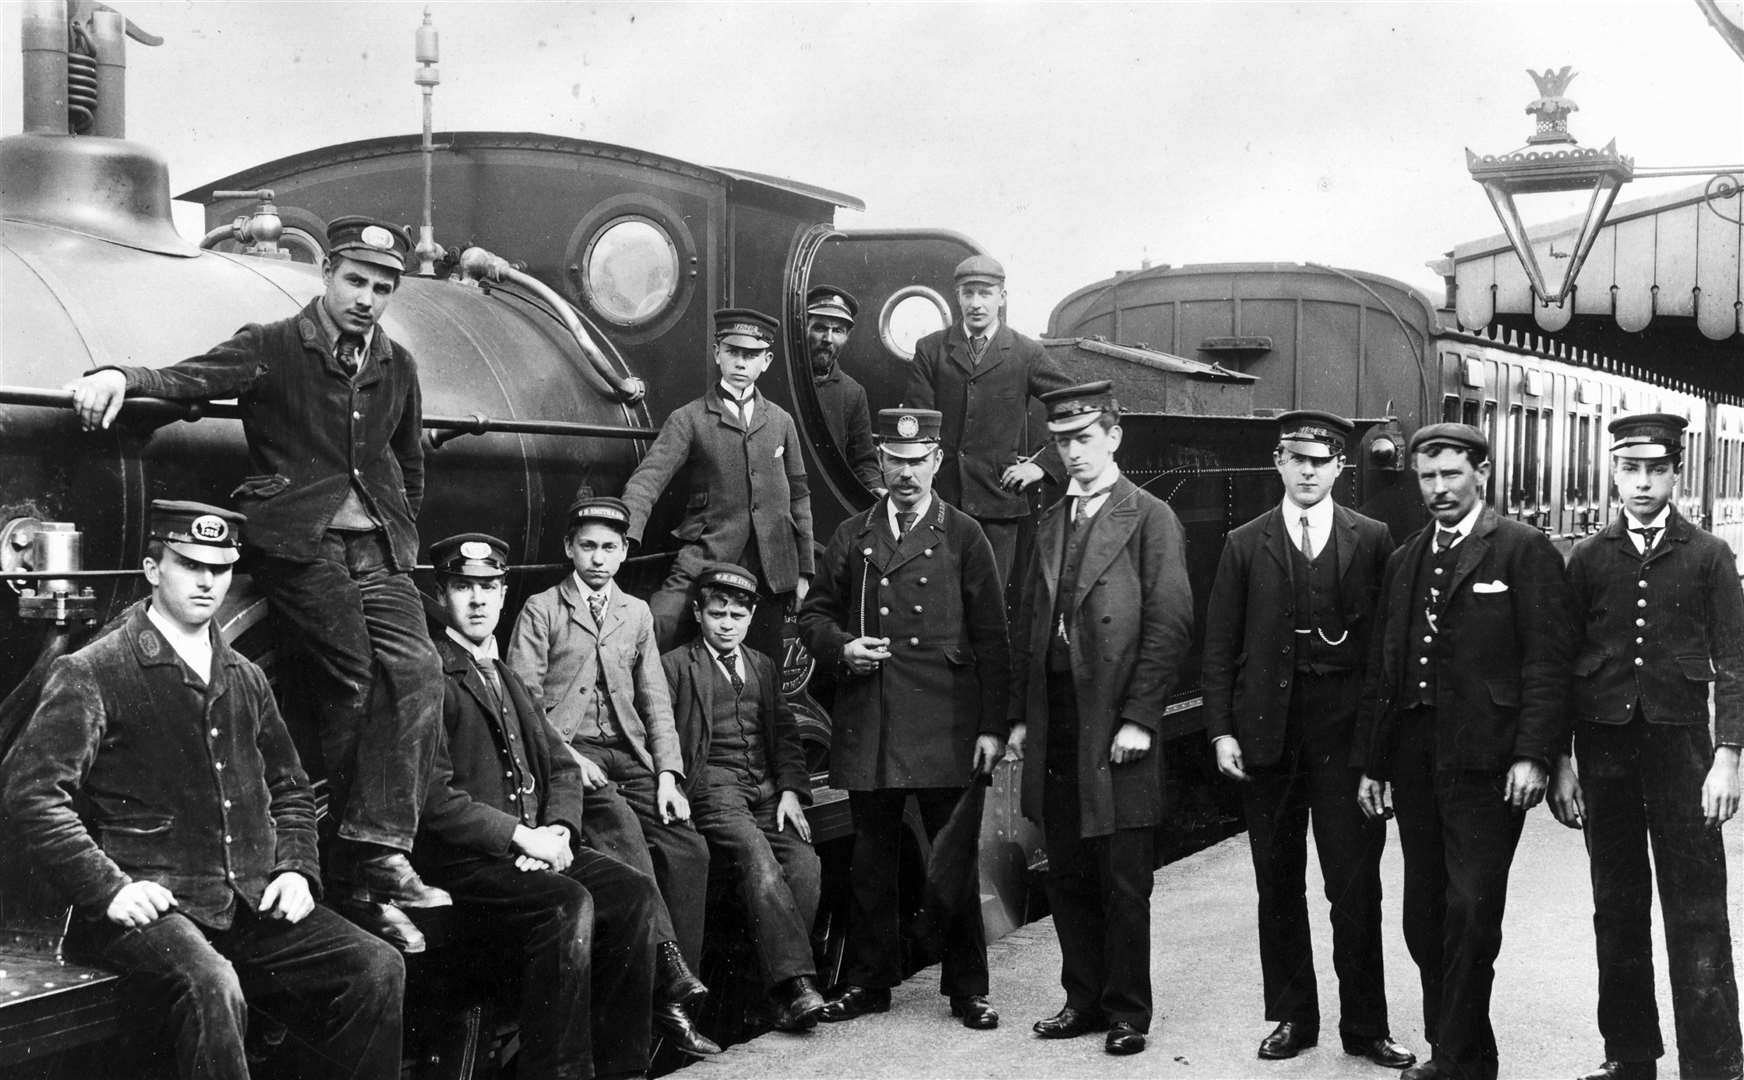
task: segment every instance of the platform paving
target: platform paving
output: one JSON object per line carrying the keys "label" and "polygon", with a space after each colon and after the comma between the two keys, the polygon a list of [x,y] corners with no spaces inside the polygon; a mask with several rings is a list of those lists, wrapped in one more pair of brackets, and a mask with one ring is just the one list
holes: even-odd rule
{"label": "platform paving", "polygon": [[[969,1032],[952,1020],[937,990],[937,968],[924,970],[895,991],[892,1011],[798,1035],[770,1033],[682,1071],[687,1080],[899,1078],[1130,1077],[1255,1078],[1383,1078],[1397,1074],[1343,1054],[1335,1035],[1337,996],[1330,965],[1330,932],[1313,857],[1308,885],[1326,1040],[1290,1062],[1260,1062],[1253,1052],[1271,1026],[1262,1019],[1251,863],[1244,835],[1160,869],[1153,897],[1153,975],[1159,1014],[1147,1052],[1125,1059],[1105,1055],[1099,1035],[1062,1043],[1038,1040],[1029,1025],[1059,1007],[1058,949],[1051,918],[1022,927],[990,946],[991,996],[1003,1019],[995,1032]],[[1492,1011],[1505,1078],[1571,1078],[1598,1064],[1603,1052],[1594,1017],[1596,998],[1591,896],[1581,839],[1539,808],[1529,817],[1513,870]],[[1424,1048],[1417,976],[1400,931],[1401,862],[1396,831],[1391,832],[1383,866],[1386,966],[1394,1036],[1417,1052]],[[1744,972],[1738,937],[1744,918],[1744,821],[1726,826],[1734,951]],[[1660,1015],[1666,1038],[1672,1040],[1670,1002],[1656,909]],[[1661,1061],[1661,1080],[1677,1078],[1675,1052]]]}

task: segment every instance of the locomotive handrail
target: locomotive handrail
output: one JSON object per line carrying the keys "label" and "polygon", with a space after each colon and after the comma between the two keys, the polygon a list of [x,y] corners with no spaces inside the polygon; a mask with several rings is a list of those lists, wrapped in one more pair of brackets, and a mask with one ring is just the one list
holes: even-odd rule
{"label": "locomotive handrail", "polygon": [[[463,435],[479,435],[491,432],[641,440],[654,438],[659,432],[651,428],[583,423],[570,421],[505,419],[472,414],[464,417],[427,415],[422,418],[422,428],[448,434],[431,437],[435,446]],[[135,415],[162,415],[191,422],[207,417],[238,419],[242,416],[240,407],[233,403],[197,401],[184,402],[145,396],[130,396],[124,400],[123,412]],[[70,391],[0,385],[0,404],[34,407],[73,409],[73,397]]]}

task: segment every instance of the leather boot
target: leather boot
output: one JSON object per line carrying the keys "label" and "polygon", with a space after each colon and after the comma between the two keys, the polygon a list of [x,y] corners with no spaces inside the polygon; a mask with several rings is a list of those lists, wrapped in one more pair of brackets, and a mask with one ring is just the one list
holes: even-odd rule
{"label": "leather boot", "polygon": [[699,1030],[683,1005],[672,1001],[655,1005],[652,1014],[653,1027],[655,1035],[669,1040],[675,1049],[684,1054],[697,1057],[702,1057],[720,1054],[723,1049]]}
{"label": "leather boot", "polygon": [[657,981],[659,998],[693,1008],[701,1005],[709,993],[708,988],[689,969],[676,942],[666,941],[657,945]]}

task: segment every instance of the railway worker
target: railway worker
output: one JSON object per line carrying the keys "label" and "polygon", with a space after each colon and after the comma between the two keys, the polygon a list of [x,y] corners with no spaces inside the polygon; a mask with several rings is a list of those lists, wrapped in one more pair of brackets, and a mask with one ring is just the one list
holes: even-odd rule
{"label": "railway worker", "polygon": [[1404,864],[1403,934],[1422,981],[1425,1031],[1433,1055],[1404,1073],[1405,1080],[1495,1080],[1499,1057],[1488,1013],[1495,961],[1499,951],[1509,869],[1527,812],[1542,800],[1554,758],[1566,742],[1566,708],[1572,639],[1564,561],[1541,531],[1499,515],[1483,503],[1491,468],[1487,438],[1468,424],[1438,423],[1417,430],[1407,451],[1432,522],[1390,556],[1382,586],[1353,761],[1364,762],[1358,801],[1371,817],[1385,817],[1396,807]]}
{"label": "railway worker", "polygon": [[859,305],[852,295],[836,286],[820,284],[807,291],[806,336],[814,389],[831,441],[842,453],[862,485],[880,497],[886,494],[872,440],[869,408],[864,387],[840,368],[839,359],[853,331]]}
{"label": "railway worker", "polygon": [[1382,952],[1380,858],[1387,838],[1383,821],[1367,819],[1350,795],[1361,772],[1349,761],[1366,652],[1382,575],[1394,545],[1387,526],[1335,503],[1331,492],[1342,471],[1353,424],[1328,412],[1298,411],[1283,414],[1274,460],[1285,489],[1281,504],[1232,531],[1226,540],[1208,601],[1202,667],[1207,725],[1220,773],[1239,782],[1258,891],[1258,924],[1266,1019],[1277,1024],[1257,1049],[1260,1059],[1287,1059],[1318,1043],[1320,1013],[1305,891],[1306,838],[1311,820],[1331,914],[1334,963],[1340,990],[1340,1035],[1345,1051],[1389,1068],[1408,1068],[1416,1057],[1390,1037]]}
{"label": "railway worker", "polygon": [[444,666],[443,738],[412,858],[426,878],[451,892],[462,932],[508,957],[520,968],[521,1008],[517,1075],[528,1078],[641,1075],[648,1068],[655,951],[653,928],[659,896],[653,879],[583,842],[583,787],[580,769],[520,678],[497,658],[495,631],[502,614],[508,547],[497,537],[471,532],[441,540],[431,546],[441,618],[436,645]]}
{"label": "railway worker", "polygon": [[686,773],[648,604],[617,589],[613,580],[627,553],[628,508],[617,498],[584,495],[571,504],[565,546],[574,570],[557,585],[530,598],[515,620],[507,661],[579,766],[585,794],[584,836],[587,842],[656,880],[662,902],[655,911],[657,1023],[678,1049],[695,1057],[719,1053],[721,1048],[695,1027],[689,1013],[708,993],[691,969],[700,965],[709,859],[707,844],[692,824],[689,802],[682,789]]}
{"label": "railway worker", "polygon": [[1045,885],[1060,941],[1065,1005],[1032,1027],[1041,1038],[1060,1039],[1106,1030],[1105,1051],[1122,1056],[1144,1051],[1152,1019],[1149,904],[1157,858],[1155,828],[1164,822],[1163,761],[1155,734],[1191,643],[1193,602],[1185,558],[1185,535],[1173,510],[1123,476],[1113,457],[1121,444],[1120,409],[1110,382],[1103,381],[1047,392],[1048,430],[1071,480],[1065,496],[1042,513],[1035,545],[1023,575],[1009,697],[1011,754],[1022,759],[1024,815],[1042,824],[1049,862]]}
{"label": "railway worker", "polygon": [[649,601],[661,650],[676,646],[691,611],[693,584],[704,566],[725,561],[753,570],[767,600],[748,636],[751,646],[769,655],[780,655],[782,619],[788,606],[805,598],[814,562],[811,506],[798,431],[789,413],[756,391],[756,381],[771,363],[779,326],[774,318],[745,308],[715,311],[714,356],[720,379],[703,395],[672,412],[625,487],[623,500],[630,510],[629,540],[641,544],[653,504],[681,469],[687,471],[689,499],[676,535],[684,543],[665,582]]}
{"label": "railway worker", "polygon": [[918,340],[903,400],[912,409],[939,409],[944,416],[941,436],[944,456],[936,484],[939,495],[977,520],[994,548],[1001,585],[1011,582],[1020,527],[1031,511],[1024,492],[1047,475],[1058,482],[1065,474],[1053,445],[1046,441],[1032,448],[1029,432],[1029,399],[1067,386],[1070,380],[1039,343],[1001,323],[1001,310],[1005,302],[1005,268],[990,256],[976,255],[963,260],[953,272],[961,322]]}
{"label": "railway worker", "polygon": [[[1607,1060],[1582,1080],[1651,1080],[1664,1050],[1655,995],[1648,843],[1651,839],[1668,951],[1680,1077],[1736,1078],[1744,1068],[1727,901],[1724,845],[1719,827],[1739,809],[1739,750],[1744,741],[1744,603],[1732,550],[1725,542],[1687,521],[1671,503],[1682,466],[1684,418],[1650,413],[1613,420],[1612,476],[1625,513],[1574,549],[1568,571],[1582,633],[1571,688],[1575,756],[1560,758],[1550,794],[1551,809],[1566,826],[1585,829],[1591,869],[1599,976],[1598,1020]],[[1709,687],[1714,691],[1710,734]]]}
{"label": "railway worker", "polygon": [[786,1032],[812,1028],[825,1002],[818,990],[810,936],[821,894],[821,871],[804,808],[811,803],[810,780],[794,717],[783,696],[780,672],[770,658],[742,644],[758,601],[755,578],[742,568],[724,564],[703,571],[695,613],[702,637],[663,655],[662,664],[671,689],[677,729],[692,768],[691,799],[694,824],[710,845],[711,858],[724,859],[734,878],[766,982],[777,1004],[775,1027]]}
{"label": "railway worker", "polygon": [[320,887],[313,795],[264,673],[228,645],[212,624],[231,583],[244,516],[200,503],[156,500],[150,507],[144,572],[152,591],[111,630],[51,667],[39,705],[5,761],[4,805],[15,834],[74,912],[67,934],[67,952],[118,971],[169,1016],[179,1076],[246,1080],[250,1072],[243,1038],[251,1006],[292,1019],[308,1075],[396,1080],[400,1074],[404,964],[394,949],[317,903]]}
{"label": "railway worker", "polygon": [[[820,1015],[825,1021],[844,1021],[890,1008],[890,988],[902,981],[898,878],[902,814],[911,794],[929,837],[938,834],[975,774],[990,774],[1005,750],[1005,692],[1010,668],[1003,591],[991,546],[977,523],[933,492],[933,481],[942,460],[938,411],[889,408],[878,413],[876,437],[887,497],[839,526],[826,549],[816,588],[799,614],[802,633],[819,662],[837,664],[838,684],[832,717],[831,784],[847,791],[855,834],[850,874],[851,906],[845,973]],[[941,992],[949,997],[951,1013],[970,1029],[996,1028],[999,1016],[990,1004],[985,940],[979,905],[967,905],[945,926]]]}
{"label": "railway worker", "polygon": [[[163,368],[102,367],[69,385],[85,428],[109,427],[127,394],[186,400],[236,398],[242,411],[251,472],[232,493],[252,521],[248,539],[254,581],[310,659],[306,676],[328,781],[329,805],[338,835],[325,854],[331,893],[353,904],[382,901],[413,907],[444,906],[449,897],[421,881],[408,861],[438,736],[442,670],[427,632],[421,599],[410,578],[419,548],[415,522],[424,491],[420,389],[415,361],[378,325],[397,289],[411,245],[405,229],[353,215],[330,222],[322,294],[289,319],[248,326],[207,353]],[[403,913],[351,906],[386,920],[374,926],[410,952],[422,949],[422,937]]]}

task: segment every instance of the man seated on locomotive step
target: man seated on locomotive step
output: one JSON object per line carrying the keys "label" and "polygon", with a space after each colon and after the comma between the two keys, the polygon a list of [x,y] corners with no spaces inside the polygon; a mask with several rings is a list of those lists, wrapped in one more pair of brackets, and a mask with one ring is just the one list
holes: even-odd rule
{"label": "man seated on locomotive step", "polygon": [[586,794],[584,832],[587,842],[655,879],[663,902],[655,909],[658,999],[669,1003],[656,1018],[680,1050],[699,1055],[718,1053],[720,1048],[693,1027],[685,1007],[701,1003],[708,990],[691,972],[700,963],[709,858],[707,845],[692,823],[689,803],[681,787],[686,774],[649,606],[614,586],[613,579],[625,557],[629,513],[621,499],[584,495],[571,505],[565,547],[575,569],[557,585],[530,598],[515,621],[507,663],[526,685],[579,766]]}
{"label": "man seated on locomotive step", "polygon": [[108,632],[52,665],[39,704],[4,762],[4,807],[18,838],[74,912],[66,935],[67,952],[124,973],[123,983],[165,1009],[174,1039],[179,1076],[247,1080],[250,1071],[243,1040],[251,1006],[291,1020],[305,1075],[398,1080],[404,963],[394,950],[314,901],[320,888],[313,795],[262,670],[230,648],[211,622],[229,589],[243,516],[198,503],[157,500],[151,506],[143,569],[152,591]]}
{"label": "man seated on locomotive step", "polygon": [[872,440],[869,405],[864,387],[840,368],[839,359],[853,331],[858,303],[848,292],[833,285],[819,284],[807,291],[806,341],[816,397],[833,444],[839,449],[863,486],[881,498],[886,491]]}
{"label": "man seated on locomotive step", "polygon": [[246,326],[207,353],[163,368],[106,366],[68,385],[85,429],[110,426],[127,394],[185,400],[236,399],[241,410],[251,469],[232,495],[252,518],[249,543],[253,579],[309,657],[305,683],[312,697],[337,840],[325,854],[331,893],[348,902],[347,912],[383,921],[373,927],[411,953],[423,948],[422,936],[405,916],[371,901],[418,907],[444,906],[449,897],[421,882],[408,861],[433,757],[441,695],[440,664],[428,638],[420,596],[410,577],[419,547],[415,523],[424,489],[420,389],[415,360],[378,325],[399,284],[411,243],[404,229],[354,215],[330,222],[322,294],[288,319]]}
{"label": "man seated on locomotive step", "polygon": [[648,1069],[655,944],[652,927],[659,902],[654,880],[582,842],[583,789],[580,769],[517,676],[498,659],[495,634],[502,611],[509,550],[497,537],[469,532],[431,545],[442,623],[433,628],[444,669],[443,737],[412,858],[422,874],[454,895],[456,916],[468,935],[519,963],[521,995],[519,1078],[639,1075]]}
{"label": "man seated on locomotive step", "polygon": [[662,655],[662,663],[672,691],[677,729],[692,767],[691,792],[694,824],[710,845],[711,857],[725,858],[734,877],[767,982],[779,1004],[775,1027],[790,1031],[813,1027],[825,1002],[815,983],[816,969],[809,938],[821,895],[821,872],[804,807],[811,802],[810,783],[794,717],[782,693],[780,672],[768,656],[741,645],[757,604],[756,580],[740,567],[722,564],[703,571],[694,612],[703,637]]}

